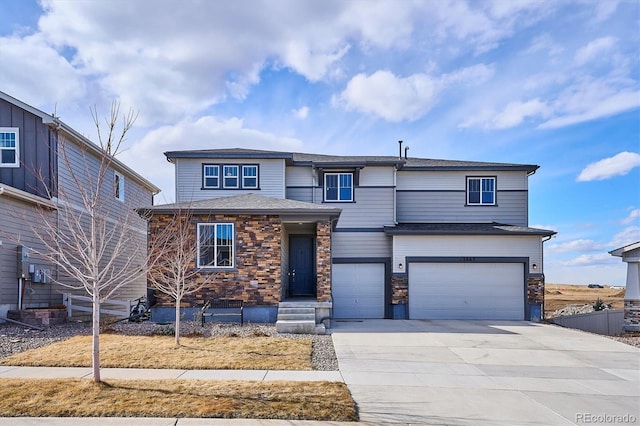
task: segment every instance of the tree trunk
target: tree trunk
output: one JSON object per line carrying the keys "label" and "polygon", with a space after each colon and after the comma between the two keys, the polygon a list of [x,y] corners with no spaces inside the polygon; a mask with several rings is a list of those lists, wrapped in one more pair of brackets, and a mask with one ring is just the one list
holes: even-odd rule
{"label": "tree trunk", "polygon": [[97,288],[94,287],[93,300],[92,325],[92,360],[93,376],[94,382],[101,382],[100,371],[100,361],[99,344],[100,322],[100,300]]}
{"label": "tree trunk", "polygon": [[175,343],[176,345],[180,345],[180,308],[181,300],[180,298],[176,298],[175,315]]}

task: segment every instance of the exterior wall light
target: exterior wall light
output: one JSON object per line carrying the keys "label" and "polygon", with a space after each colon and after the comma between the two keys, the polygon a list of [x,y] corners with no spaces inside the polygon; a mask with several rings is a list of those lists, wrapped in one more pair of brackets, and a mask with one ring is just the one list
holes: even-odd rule
{"label": "exterior wall light", "polygon": [[532,266],[533,271],[534,270],[537,270],[537,264],[534,263]]}
{"label": "exterior wall light", "polygon": [[403,263],[399,263],[398,267],[401,271],[403,268]]}

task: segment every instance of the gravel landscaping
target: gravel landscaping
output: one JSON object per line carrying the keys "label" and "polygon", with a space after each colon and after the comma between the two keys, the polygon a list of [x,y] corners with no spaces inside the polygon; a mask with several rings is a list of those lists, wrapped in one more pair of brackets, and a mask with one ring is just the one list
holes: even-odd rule
{"label": "gravel landscaping", "polygon": [[[281,334],[277,332],[274,324],[247,324],[243,325],[214,323],[206,324],[204,328],[195,322],[183,321],[181,325],[181,336],[228,337],[238,337],[242,338],[251,337],[275,336],[294,339],[309,338],[312,342],[312,363],[315,370],[328,371],[338,370],[338,364],[330,335],[305,335]],[[9,323],[0,324],[0,358],[50,344],[59,341],[64,340],[76,335],[91,334],[91,325],[86,323],[70,323],[62,325],[53,326],[41,331]],[[136,323],[122,322],[105,326],[101,333],[116,333],[128,335],[162,335],[173,336],[173,325],[148,322]]]}

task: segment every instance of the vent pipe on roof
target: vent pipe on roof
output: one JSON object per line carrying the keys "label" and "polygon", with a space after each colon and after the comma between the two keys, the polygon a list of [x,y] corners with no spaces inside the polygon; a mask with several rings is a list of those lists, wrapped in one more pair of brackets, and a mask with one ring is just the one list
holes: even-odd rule
{"label": "vent pipe on roof", "polygon": [[405,160],[408,158],[407,153],[409,149],[408,145],[406,148],[405,146],[404,152],[404,156]]}
{"label": "vent pipe on roof", "polygon": [[402,147],[403,141],[401,140],[398,141],[399,145],[399,157],[401,160],[402,156]]}

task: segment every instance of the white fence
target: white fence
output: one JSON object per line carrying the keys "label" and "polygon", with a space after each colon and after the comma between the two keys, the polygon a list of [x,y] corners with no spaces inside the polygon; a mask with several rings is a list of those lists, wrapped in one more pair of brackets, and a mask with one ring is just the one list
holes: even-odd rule
{"label": "white fence", "polygon": [[624,314],[624,310],[604,310],[587,313],[548,319],[551,322],[569,328],[577,329],[603,335],[616,335],[621,334],[623,330]]}
{"label": "white fence", "polygon": [[[92,297],[76,295],[69,293],[63,293],[63,303],[67,308],[67,315],[70,319],[72,316],[72,311],[76,311],[92,313]],[[101,303],[101,307],[100,310],[101,314],[107,314],[119,317],[129,317],[132,305],[131,301],[108,300]],[[73,301],[77,301],[74,305]],[[84,303],[76,303],[78,302],[86,302]]]}

